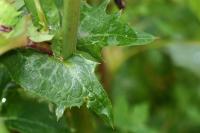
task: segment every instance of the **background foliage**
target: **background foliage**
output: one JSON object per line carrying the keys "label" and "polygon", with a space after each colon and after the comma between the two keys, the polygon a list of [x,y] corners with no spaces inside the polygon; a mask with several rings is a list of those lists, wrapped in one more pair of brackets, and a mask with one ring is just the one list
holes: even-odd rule
{"label": "background foliage", "polygon": [[159,38],[158,40],[147,46],[120,49],[118,48],[113,48],[105,50],[106,65],[111,79],[112,79],[109,85],[114,104],[114,109],[115,121],[118,132],[129,132],[146,133],[150,132],[175,133],[198,133],[200,130],[200,112],[199,99],[200,95],[199,84],[199,68],[200,60],[199,56],[200,52],[199,40],[200,34],[200,22],[199,15],[200,11],[198,7],[199,0],[143,0],[139,1],[135,0],[127,0],[126,8],[123,15],[123,19],[130,22],[134,27],[136,29],[142,30],[152,34]]}

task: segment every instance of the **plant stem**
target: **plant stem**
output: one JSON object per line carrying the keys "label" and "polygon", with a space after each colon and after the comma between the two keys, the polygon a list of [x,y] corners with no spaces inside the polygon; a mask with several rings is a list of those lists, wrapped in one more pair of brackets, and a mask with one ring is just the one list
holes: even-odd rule
{"label": "plant stem", "polygon": [[34,0],[38,15],[38,16],[40,20],[41,25],[42,23],[43,29],[44,31],[48,31],[48,24],[44,13],[40,3],[40,0]]}
{"label": "plant stem", "polygon": [[73,114],[74,126],[75,124],[76,132],[79,133],[93,133],[95,132],[94,125],[93,120],[92,122],[92,117],[88,111],[86,107],[82,107],[79,109],[80,108],[75,108],[72,110]]}
{"label": "plant stem", "polygon": [[63,26],[63,45],[62,54],[65,60],[66,59],[68,58],[76,51],[77,35],[79,23],[80,13],[80,0],[64,0],[64,11]]}

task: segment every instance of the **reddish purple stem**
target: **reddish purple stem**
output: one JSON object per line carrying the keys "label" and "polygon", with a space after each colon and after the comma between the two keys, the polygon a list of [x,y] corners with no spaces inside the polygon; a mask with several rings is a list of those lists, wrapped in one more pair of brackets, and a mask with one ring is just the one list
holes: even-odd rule
{"label": "reddish purple stem", "polygon": [[5,25],[0,25],[0,32],[8,32],[12,31],[12,28],[11,27],[3,26]]}
{"label": "reddish purple stem", "polygon": [[27,47],[30,48],[34,49],[47,54],[50,56],[53,56],[53,52],[50,48],[41,46],[41,45],[30,40],[29,41]]}

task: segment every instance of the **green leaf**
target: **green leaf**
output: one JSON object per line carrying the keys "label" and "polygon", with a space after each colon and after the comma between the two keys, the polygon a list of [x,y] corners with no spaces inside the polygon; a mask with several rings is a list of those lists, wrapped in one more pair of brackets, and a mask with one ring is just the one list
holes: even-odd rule
{"label": "green leaf", "polygon": [[[0,93],[2,90],[3,89],[4,89],[8,83],[9,81],[10,83],[10,79],[11,80],[8,72],[6,68],[1,64],[0,65]],[[0,94],[1,97],[1,93]]]}
{"label": "green leaf", "polygon": [[13,5],[16,9],[16,10],[20,10],[21,12],[21,10],[24,6],[25,5],[24,0],[5,0],[10,3],[9,4]]}
{"label": "green leaf", "polygon": [[63,118],[59,121],[57,121],[54,111],[53,105],[49,106],[48,105],[47,103],[43,102],[38,102],[36,98],[31,97],[25,93],[20,89],[19,88],[16,92],[16,89],[9,89],[6,94],[6,98],[5,96],[6,102],[2,104],[2,108],[0,114],[0,119],[4,121],[5,125],[11,130],[17,131],[21,133],[46,133],[44,132],[53,133],[65,133],[68,131],[66,122]]}
{"label": "green leaf", "polygon": [[51,30],[49,31],[54,31],[54,32],[58,30],[60,28],[60,24],[61,24],[59,11],[56,6],[56,3],[54,1],[56,0],[40,0],[41,6],[43,10],[47,20],[49,29]]}
{"label": "green leaf", "polygon": [[23,6],[24,8],[25,2],[24,4],[24,0],[15,0],[14,5],[15,6],[17,10],[20,10]]}
{"label": "green leaf", "polygon": [[58,31],[54,36],[54,38],[53,38],[51,47],[53,52],[55,56],[59,57],[63,57],[61,55],[62,46],[63,42],[63,36],[61,31]]}
{"label": "green leaf", "polygon": [[100,6],[96,7],[91,7],[87,4],[83,2],[81,9],[81,21],[79,29],[78,40],[78,48],[81,50],[87,51],[88,52],[95,57],[99,58],[100,56],[101,51],[103,47],[112,45],[121,46],[125,46],[140,45],[145,44],[154,40],[154,39],[151,35],[145,34],[137,33],[128,25],[124,23],[120,22],[120,14],[118,13],[119,14],[108,15],[106,12],[106,8],[109,2],[109,0],[105,0]]}
{"label": "green leaf", "polygon": [[31,51],[25,51],[19,52],[14,52],[9,54],[1,59],[1,63],[2,61],[8,69],[14,81],[26,90],[36,95],[46,99],[56,104],[57,106],[57,116],[61,117],[66,107],[67,108],[75,107],[75,106],[79,107],[85,103],[88,108],[100,115],[106,120],[112,124],[112,115],[111,111],[112,107],[110,101],[107,96],[101,85],[97,79],[94,73],[95,68],[97,63],[87,59],[79,55],[74,56],[65,62],[59,60],[52,57]]}
{"label": "green leaf", "polygon": [[18,17],[20,14],[20,12],[19,12],[12,6],[4,0],[1,0],[0,3],[0,8],[1,6],[0,11],[0,25],[10,26],[14,26],[18,21]]}
{"label": "green leaf", "polygon": [[0,132],[3,133],[9,133],[9,132],[6,128],[4,124],[0,118]]}
{"label": "green leaf", "polygon": [[[0,98],[2,98],[3,93],[4,95],[4,90],[8,88],[11,84],[8,84],[12,81],[11,80],[8,70],[0,63]],[[1,124],[1,120],[0,118],[0,122]],[[0,105],[1,107],[1,102]]]}
{"label": "green leaf", "polygon": [[10,50],[24,46],[27,44],[27,40],[25,36],[23,35],[13,38],[10,38],[8,39],[4,37],[0,36],[0,56]]}
{"label": "green leaf", "polygon": [[31,25],[28,30],[28,33],[29,39],[33,41],[34,42],[38,42],[51,41],[53,39],[54,35],[50,35],[49,32],[45,32],[41,31],[39,32],[37,28],[33,25]]}
{"label": "green leaf", "polygon": [[27,16],[26,16],[20,20],[16,25],[11,32],[7,34],[6,33],[2,34],[7,37],[5,38],[10,38],[21,35],[25,34],[25,36],[34,42],[42,42],[49,41],[53,39],[54,35],[50,34],[47,30],[46,32],[44,31],[39,31],[39,29],[33,25],[29,17]]}
{"label": "green leaf", "polygon": [[55,3],[54,0],[24,0],[27,8],[31,14],[33,18],[34,25],[38,27],[39,29],[42,25],[42,27],[44,30],[57,31],[60,26],[60,15]]}
{"label": "green leaf", "polygon": [[16,25],[11,32],[7,33],[4,33],[0,34],[0,55],[1,55],[10,50],[25,46],[27,45],[27,39],[26,32],[29,21],[27,17],[25,17],[21,19]]}
{"label": "green leaf", "polygon": [[38,16],[37,10],[35,6],[34,0],[24,0],[25,5],[27,9],[30,13],[33,21],[33,24],[39,28],[41,28],[41,23]]}
{"label": "green leaf", "polygon": [[34,26],[30,25],[30,26],[27,33],[25,32],[26,28],[25,27],[23,27],[27,25],[23,22],[20,22],[15,28],[13,31],[7,34],[4,34],[0,35],[0,55],[1,55],[13,49],[24,47],[28,45],[28,39],[27,39],[29,36],[29,39],[35,42],[39,42],[50,41],[53,37],[53,35],[51,35],[47,32],[38,32]]}
{"label": "green leaf", "polygon": [[27,46],[28,42],[28,38],[33,41],[35,42],[39,42],[50,41],[54,37],[52,34],[51,36],[49,32],[38,31],[36,27],[34,26],[27,15],[20,20],[19,21],[15,26],[12,31],[8,33],[4,33],[0,34],[0,55],[1,55],[10,50],[18,48],[25,46]]}
{"label": "green leaf", "polygon": [[21,36],[26,36],[23,34],[26,34],[28,28],[30,23],[31,23],[30,20],[31,19],[27,16],[26,16],[22,18],[21,18],[16,24],[13,28],[11,32],[5,33],[7,32],[0,34],[1,35],[7,39],[11,39],[10,40],[13,38]]}
{"label": "green leaf", "polygon": [[144,32],[140,32],[136,31],[135,33],[136,33],[137,38],[135,42],[133,42],[129,45],[126,46],[140,45],[144,45],[150,43],[151,43],[157,38],[155,37],[150,34]]}
{"label": "green leaf", "polygon": [[200,1],[198,0],[188,0],[189,5],[191,9],[194,13],[195,15],[196,13],[196,15],[200,21],[200,7],[199,9]]}
{"label": "green leaf", "polygon": [[116,99],[115,100],[114,110],[115,122],[117,128],[120,129],[121,132],[128,132],[145,133],[156,133],[156,131],[155,130],[150,128],[146,123],[149,117],[149,107],[147,103],[141,103],[134,106],[130,106],[124,94],[121,95],[121,96]]}

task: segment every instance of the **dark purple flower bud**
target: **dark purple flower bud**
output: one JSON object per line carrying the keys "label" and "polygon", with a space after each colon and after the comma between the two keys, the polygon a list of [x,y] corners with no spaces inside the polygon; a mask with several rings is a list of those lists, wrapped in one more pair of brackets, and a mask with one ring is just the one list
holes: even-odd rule
{"label": "dark purple flower bud", "polygon": [[125,2],[122,0],[115,0],[115,2],[119,9],[124,9],[125,7]]}

